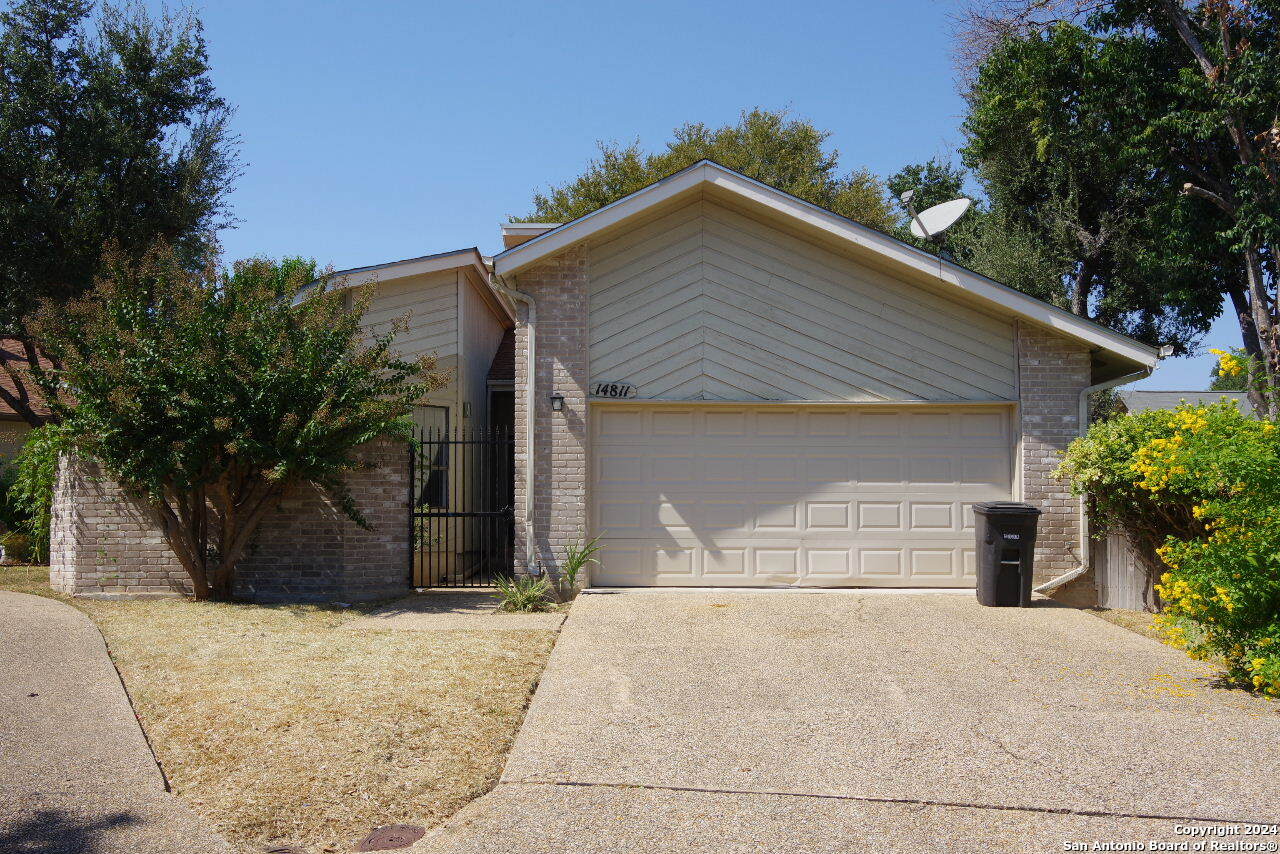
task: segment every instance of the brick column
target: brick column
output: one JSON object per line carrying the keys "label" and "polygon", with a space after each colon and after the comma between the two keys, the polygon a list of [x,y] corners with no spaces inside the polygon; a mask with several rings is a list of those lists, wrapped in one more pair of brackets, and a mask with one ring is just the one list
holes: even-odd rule
{"label": "brick column", "polygon": [[[1084,559],[1080,549],[1080,500],[1071,495],[1066,484],[1052,476],[1066,447],[1080,434],[1079,411],[1079,393],[1090,384],[1090,355],[1085,347],[1039,327],[1021,321],[1017,326],[1018,343],[1021,433],[1021,478],[1023,500],[1041,508],[1035,560],[1035,578],[1037,585],[1079,567]],[[1093,588],[1091,578],[1085,584]]]}
{"label": "brick column", "polygon": [[[584,535],[587,526],[588,356],[589,326],[588,320],[587,255],[584,247],[573,247],[520,274],[513,286],[531,296],[536,304],[536,380],[533,397],[534,406],[533,545],[536,564],[544,571],[557,572],[565,544]],[[526,559],[529,533],[523,517],[527,489],[525,428],[529,414],[526,410],[528,327],[524,322],[526,309],[522,306],[521,324],[516,331],[515,417],[516,449],[515,495],[516,511],[515,561],[517,572],[529,572]],[[553,412],[548,397],[554,392],[564,395],[564,411]]]}
{"label": "brick column", "polygon": [[54,590],[71,595],[106,598],[132,598],[176,596],[191,592],[189,577],[170,549],[150,508],[126,495],[117,483],[102,476],[98,465],[66,454],[59,463],[51,510],[50,545],[50,582]]}

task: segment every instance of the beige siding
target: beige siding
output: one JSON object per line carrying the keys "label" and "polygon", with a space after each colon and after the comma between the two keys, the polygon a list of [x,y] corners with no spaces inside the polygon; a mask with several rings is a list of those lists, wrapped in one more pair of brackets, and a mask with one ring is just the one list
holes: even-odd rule
{"label": "beige siding", "polygon": [[639,397],[681,400],[1010,400],[1015,396],[1015,359],[1012,324],[931,290],[896,279],[718,203],[701,199],[590,248],[590,356],[592,381],[622,381],[637,384]]}
{"label": "beige siding", "polygon": [[460,289],[462,354],[460,362],[460,402],[468,404],[469,416],[460,423],[467,427],[483,427],[488,425],[487,375],[494,356],[502,339],[506,327],[496,310],[485,298],[479,288],[486,287],[479,280],[460,271]]}
{"label": "beige siding", "polygon": [[385,331],[395,319],[411,311],[410,330],[397,338],[396,347],[404,354],[414,356],[434,352],[443,358],[456,355],[458,350],[457,322],[458,318],[457,295],[458,270],[449,270],[440,272],[379,283],[365,319],[366,326],[373,331]]}
{"label": "beige siding", "polygon": [[[396,337],[394,348],[410,358],[433,353],[439,358],[441,366],[457,374],[459,345],[458,306],[458,280],[460,272],[455,269],[378,283],[364,322],[366,329],[375,334],[385,332],[397,318],[409,313],[409,330]],[[456,402],[457,386],[455,382],[431,395],[431,403],[453,406]],[[458,416],[455,412],[450,420],[455,423]]]}

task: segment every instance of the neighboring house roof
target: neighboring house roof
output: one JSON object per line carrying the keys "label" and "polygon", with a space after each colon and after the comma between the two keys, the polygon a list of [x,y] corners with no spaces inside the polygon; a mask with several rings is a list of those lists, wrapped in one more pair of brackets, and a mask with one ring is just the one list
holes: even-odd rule
{"label": "neighboring house roof", "polygon": [[501,384],[509,384],[514,383],[515,375],[515,334],[514,329],[507,329],[493,358],[487,377],[488,383]]}
{"label": "neighboring house roof", "polygon": [[[29,365],[22,343],[11,339],[0,341],[0,361],[18,370],[26,369]],[[32,409],[36,415],[43,417],[49,415],[49,410],[31,382],[25,382],[24,389],[32,403]],[[0,387],[14,396],[21,397],[25,391],[19,389],[7,370],[0,368]],[[4,400],[0,397],[0,420],[26,420]],[[42,360],[42,364],[49,364]]]}
{"label": "neighboring house roof", "polygon": [[815,237],[857,251],[872,253],[884,261],[909,269],[964,292],[972,299],[1054,330],[1112,356],[1102,371],[1095,371],[1095,379],[1112,379],[1155,365],[1159,359],[1155,349],[894,238],[882,232],[836,214],[711,161],[704,160],[584,216],[554,228],[493,256],[495,274],[508,277],[570,246],[612,228],[633,217],[704,192],[728,196],[785,217],[792,226]]}
{"label": "neighboring house roof", "polygon": [[[343,288],[356,287],[372,281],[380,282],[463,267],[471,269],[510,323],[515,323],[515,316],[506,298],[492,286],[487,258],[474,247],[395,261],[336,271],[330,276],[334,286]],[[307,288],[298,295],[299,300],[306,298]],[[310,284],[307,289],[315,286],[319,282]]]}
{"label": "neighboring house roof", "polygon": [[1234,391],[1210,391],[1124,390],[1116,394],[1128,412],[1139,412],[1158,409],[1173,409],[1184,402],[1199,405],[1215,403],[1224,398],[1233,401],[1244,415],[1251,417],[1257,417],[1244,392]]}

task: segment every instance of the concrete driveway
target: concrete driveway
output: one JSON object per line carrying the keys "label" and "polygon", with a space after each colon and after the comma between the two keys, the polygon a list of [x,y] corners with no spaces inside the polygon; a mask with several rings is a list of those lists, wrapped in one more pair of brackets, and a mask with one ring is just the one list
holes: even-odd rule
{"label": "concrete driveway", "polygon": [[972,850],[1061,852],[1066,842],[1187,841],[1179,827],[1278,821],[1280,813],[1280,704],[1212,687],[1211,671],[1180,653],[1087,614],[1044,602],[1031,609],[980,609],[970,595],[833,592],[636,592],[581,596],[563,630],[496,791],[471,805],[416,849],[435,852],[741,851],[810,852]]}

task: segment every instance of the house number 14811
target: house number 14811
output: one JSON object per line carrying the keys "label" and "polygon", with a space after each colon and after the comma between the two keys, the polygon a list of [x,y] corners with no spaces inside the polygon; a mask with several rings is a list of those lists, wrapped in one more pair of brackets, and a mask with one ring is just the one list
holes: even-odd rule
{"label": "house number 14811", "polygon": [[593,397],[612,399],[623,399],[635,397],[636,389],[634,385],[628,383],[610,382],[598,382],[591,385],[589,394]]}

